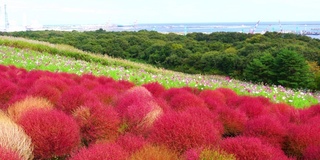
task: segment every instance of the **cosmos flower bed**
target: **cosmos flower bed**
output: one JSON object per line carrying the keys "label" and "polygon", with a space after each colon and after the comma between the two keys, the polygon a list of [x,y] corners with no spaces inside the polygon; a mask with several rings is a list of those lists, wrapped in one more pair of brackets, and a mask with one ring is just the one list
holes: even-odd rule
{"label": "cosmos flower bed", "polygon": [[184,159],[188,160],[209,159],[320,159],[320,105],[313,105],[306,109],[296,109],[286,104],[277,104],[263,97],[240,96],[230,89],[220,88],[213,90],[200,90],[188,87],[167,89],[156,82],[149,83],[137,86],[130,82],[121,80],[117,81],[107,77],[98,77],[88,74],[80,75],[65,73],[56,73],[45,71],[28,71],[11,66],[0,66],[0,159],[14,160],[19,159],[50,159],[91,160],[112,159],[116,160],[135,159],[157,159],[161,160]]}

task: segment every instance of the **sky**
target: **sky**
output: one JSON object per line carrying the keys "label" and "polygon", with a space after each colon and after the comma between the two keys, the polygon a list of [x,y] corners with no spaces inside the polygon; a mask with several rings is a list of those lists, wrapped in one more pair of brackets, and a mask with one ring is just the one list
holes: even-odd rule
{"label": "sky", "polygon": [[132,24],[136,23],[140,24],[151,23],[207,23],[230,22],[256,22],[260,20],[261,22],[294,21],[320,21],[319,17],[320,13],[318,0],[53,0],[0,0],[1,9],[0,22],[4,24],[4,4],[6,4],[8,18],[11,25],[25,25],[36,24],[49,25],[72,24]]}

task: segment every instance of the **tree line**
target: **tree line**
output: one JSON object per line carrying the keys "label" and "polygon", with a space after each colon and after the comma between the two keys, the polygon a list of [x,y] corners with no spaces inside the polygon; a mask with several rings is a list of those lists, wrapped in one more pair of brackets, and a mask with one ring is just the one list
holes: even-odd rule
{"label": "tree line", "polygon": [[306,36],[291,34],[285,34],[273,32],[268,32],[264,34],[250,34],[230,32],[217,32],[209,34],[201,33],[190,33],[186,35],[180,35],[173,33],[164,34],[153,31],[142,30],[137,32],[111,32],[101,29],[94,31],[88,31],[82,32],[74,31],[70,32],[66,31],[39,31],[7,32],[1,32],[0,34],[9,36],[22,37],[58,44],[67,44],[88,52],[107,55],[153,65],[164,68],[177,71],[194,74],[216,74],[223,75],[242,80],[258,83],[282,85],[285,87],[318,90],[320,89],[320,40],[310,38]]}

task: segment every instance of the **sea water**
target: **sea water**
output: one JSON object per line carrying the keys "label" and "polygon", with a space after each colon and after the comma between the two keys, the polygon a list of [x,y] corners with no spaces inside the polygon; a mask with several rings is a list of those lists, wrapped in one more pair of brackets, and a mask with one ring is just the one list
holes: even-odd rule
{"label": "sea water", "polygon": [[[174,23],[152,24],[139,24],[119,25],[113,24],[91,25],[84,25],[78,26],[74,25],[70,26],[59,26],[61,27],[65,27],[60,30],[81,30],[79,31],[96,30],[101,28],[107,31],[137,31],[142,30],[155,31],[163,33],[174,33],[185,34],[195,32],[207,33],[218,32],[228,32],[251,33],[257,33],[274,32],[289,33],[302,34],[307,35],[313,38],[320,38],[320,21],[318,22],[315,21],[311,22],[262,22],[246,22],[212,23]],[[50,25],[45,28],[50,30]]]}

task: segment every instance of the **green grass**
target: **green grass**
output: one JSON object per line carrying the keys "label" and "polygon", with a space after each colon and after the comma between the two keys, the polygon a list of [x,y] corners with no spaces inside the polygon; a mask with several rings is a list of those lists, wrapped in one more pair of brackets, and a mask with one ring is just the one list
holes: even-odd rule
{"label": "green grass", "polygon": [[93,74],[97,76],[106,76],[111,77],[117,80],[128,80],[138,85],[157,81],[167,88],[188,86],[192,87],[196,87],[200,89],[214,89],[220,87],[224,87],[232,89],[241,95],[247,95],[262,96],[270,98],[273,102],[282,102],[287,103],[297,108],[303,108],[318,103],[319,95],[306,91],[286,89],[280,86],[271,86],[259,85],[226,78],[221,76],[190,75],[166,70],[148,65],[136,63],[125,60],[113,58],[107,56],[91,54],[66,45],[54,45],[49,43],[10,37],[0,37],[0,64],[7,65],[13,65],[30,70],[38,69],[39,70],[47,70],[53,72],[65,72],[79,74]]}

